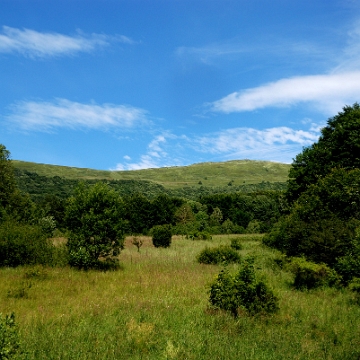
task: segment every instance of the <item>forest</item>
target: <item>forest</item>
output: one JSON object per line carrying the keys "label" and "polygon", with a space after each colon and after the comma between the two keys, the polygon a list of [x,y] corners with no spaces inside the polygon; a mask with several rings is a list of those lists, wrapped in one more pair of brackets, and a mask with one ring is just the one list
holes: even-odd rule
{"label": "forest", "polygon": [[[56,176],[48,177],[24,170],[15,169],[5,146],[0,144],[0,277],[4,279],[0,301],[0,358],[45,358],[49,343],[56,341],[55,349],[62,341],[69,344],[68,350],[56,348],[63,358],[99,358],[101,351],[106,352],[106,358],[209,358],[210,354],[235,358],[240,354],[250,359],[311,358],[359,359],[360,268],[360,105],[355,103],[328,120],[317,142],[303,150],[293,161],[286,186],[279,183],[208,188],[203,186],[169,190],[153,182],[142,180],[75,180]],[[28,304],[40,309],[39,300],[43,296],[47,307],[42,316],[32,310],[27,316]],[[57,305],[50,311],[53,297],[63,287],[64,306]],[[53,337],[61,330],[63,337],[60,342]],[[105,338],[111,338],[112,345],[105,349]],[[20,332],[13,311],[20,316]],[[202,344],[205,338],[211,338],[213,343]],[[30,344],[40,335],[39,345]],[[123,349],[115,344],[124,339]],[[83,345],[74,347],[73,338]],[[191,337],[193,326],[199,334]],[[1,312],[6,310],[11,314],[2,317]],[[76,329],[77,322],[84,327]]]}

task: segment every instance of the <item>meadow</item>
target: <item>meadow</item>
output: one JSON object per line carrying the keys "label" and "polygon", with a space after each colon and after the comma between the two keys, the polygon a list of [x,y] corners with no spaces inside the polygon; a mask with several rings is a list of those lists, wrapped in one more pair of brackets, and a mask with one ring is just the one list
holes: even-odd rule
{"label": "meadow", "polygon": [[[128,236],[125,248],[120,255],[121,268],[116,271],[80,271],[67,267],[58,268],[24,267],[0,269],[0,311],[4,314],[14,311],[19,328],[25,359],[267,359],[360,359],[360,308],[349,289],[326,288],[300,292],[292,287],[293,275],[280,268],[274,260],[280,257],[280,253],[261,244],[262,235],[219,235],[208,241],[194,241],[174,236],[170,248],[153,248],[150,237],[141,237],[144,243],[139,253]],[[243,312],[237,319],[225,312],[210,308],[208,298],[209,285],[220,271],[222,266],[197,264],[196,256],[204,248],[230,243],[231,237],[240,237],[243,248],[240,252],[241,257],[254,256],[257,275],[271,287],[281,302],[278,314],[250,316]],[[237,265],[229,265],[231,271],[236,271]]]}

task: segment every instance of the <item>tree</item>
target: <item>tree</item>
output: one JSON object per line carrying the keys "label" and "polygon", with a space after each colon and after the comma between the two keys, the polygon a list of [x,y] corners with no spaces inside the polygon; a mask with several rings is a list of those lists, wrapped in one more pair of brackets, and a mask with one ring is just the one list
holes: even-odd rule
{"label": "tree", "polygon": [[124,224],[122,220],[123,214],[123,203],[121,199],[114,190],[112,190],[105,184],[100,182],[91,187],[86,187],[82,182],[75,191],[75,195],[70,198],[66,209],[65,222],[68,228],[71,232],[68,243],[70,258],[70,264],[80,268],[87,268],[101,266],[102,264],[100,260],[115,261],[120,252],[123,247],[124,239],[123,230]]}
{"label": "tree", "polygon": [[14,171],[10,158],[10,153],[4,145],[0,144],[0,221],[8,215],[17,220],[26,221],[32,220],[34,213],[34,205],[27,194],[25,195],[21,194],[17,186],[15,178]]}
{"label": "tree", "polygon": [[345,106],[342,112],[327,121],[327,126],[321,130],[321,135],[318,142],[304,149],[303,152],[297,155],[292,164],[289,174],[288,188],[286,194],[288,200],[292,203],[312,184],[316,183],[318,179],[327,175],[334,167],[348,169],[360,168],[360,105],[356,103],[352,106]]}
{"label": "tree", "polygon": [[14,194],[17,190],[15,179],[14,172],[10,159],[10,153],[4,145],[0,144],[0,207],[5,208],[10,205]]}
{"label": "tree", "polygon": [[349,170],[341,169],[333,169],[329,174],[308,187],[293,204],[289,215],[285,216],[264,239],[265,244],[278,248],[290,256],[304,256],[308,259],[317,262],[323,262],[332,266],[336,263],[337,259],[352,253],[356,245],[354,241],[357,227],[360,222],[360,169]]}

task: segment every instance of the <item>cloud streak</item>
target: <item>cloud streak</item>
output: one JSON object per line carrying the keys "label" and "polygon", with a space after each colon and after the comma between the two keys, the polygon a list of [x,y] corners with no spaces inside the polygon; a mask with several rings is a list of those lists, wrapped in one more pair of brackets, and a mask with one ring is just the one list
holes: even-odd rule
{"label": "cloud streak", "polygon": [[[317,141],[320,134],[320,126],[311,122],[307,122],[309,126],[309,130],[295,130],[288,127],[277,127],[260,130],[252,128],[234,128],[214,133],[207,134],[203,136],[196,136],[190,137],[183,135],[178,136],[170,133],[159,135],[152,140],[148,146],[146,153],[140,157],[139,161],[135,163],[126,162],[117,164],[116,168],[111,170],[136,170],[150,168],[155,168],[188,164],[186,160],[188,158],[187,154],[196,152],[213,156],[215,161],[220,161],[246,158],[256,160],[264,160],[290,163],[295,156],[300,152],[303,147],[308,146]],[[130,160],[129,156],[125,156],[124,160]]]}
{"label": "cloud streak", "polygon": [[100,105],[92,103],[88,104],[84,104],[70,101],[66,99],[56,99],[52,102],[46,102],[24,101],[15,103],[11,107],[12,113],[6,117],[7,121],[14,125],[19,129],[29,131],[51,131],[57,128],[84,129],[94,129],[123,128],[130,128],[137,124],[146,122],[146,110],[124,105],[104,104]]}
{"label": "cloud streak", "polygon": [[90,52],[97,48],[107,46],[112,42],[116,41],[129,44],[135,43],[131,39],[125,36],[109,36],[101,34],[96,34],[86,35],[79,32],[74,37],[53,32],[39,32],[29,29],[20,29],[3,26],[0,36],[0,53],[17,53],[34,58],[40,58],[74,54],[80,52]]}
{"label": "cloud streak", "polygon": [[333,113],[337,111],[346,104],[351,104],[360,98],[360,71],[347,72],[334,74],[303,76],[283,79],[257,87],[233,93],[211,104],[211,110],[215,112],[231,113],[234,112],[253,111],[267,107],[287,107],[297,105],[301,103],[308,103],[312,104],[320,110],[329,113]]}

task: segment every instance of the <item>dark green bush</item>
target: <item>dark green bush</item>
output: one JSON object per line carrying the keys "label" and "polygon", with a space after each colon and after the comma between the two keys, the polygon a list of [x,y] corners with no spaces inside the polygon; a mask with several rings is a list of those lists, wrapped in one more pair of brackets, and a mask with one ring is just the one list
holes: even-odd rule
{"label": "dark green bush", "polygon": [[253,263],[253,259],[249,259],[244,262],[239,271],[235,276],[230,274],[227,269],[223,269],[219,274],[215,281],[211,284],[209,301],[213,307],[231,312],[234,317],[237,317],[240,311],[245,311],[251,315],[258,313],[271,313],[276,312],[279,308],[277,298],[264,282],[256,279]]}
{"label": "dark green bush", "polygon": [[14,358],[19,351],[20,345],[19,336],[17,326],[15,322],[15,317],[14,313],[4,316],[0,313],[0,360],[6,360]]}
{"label": "dark green bush", "polygon": [[231,248],[235,249],[236,250],[242,250],[243,248],[241,241],[241,238],[237,237],[238,238],[232,238],[231,241],[231,245],[230,243]]}
{"label": "dark green bush", "polygon": [[20,265],[35,264],[52,264],[53,260],[54,247],[49,241],[39,226],[35,226],[16,223],[15,221],[6,221],[0,225],[0,266],[8,266],[15,267]]}
{"label": "dark green bush", "polygon": [[165,248],[170,247],[171,243],[172,234],[170,225],[157,225],[152,228],[150,232],[152,236],[152,241],[154,246],[157,247],[161,247]]}
{"label": "dark green bush", "polygon": [[349,287],[349,288],[355,295],[355,300],[359,305],[360,303],[360,278],[356,277],[350,282]]}
{"label": "dark green bush", "polygon": [[209,232],[205,231],[194,231],[194,232],[187,234],[187,236],[186,237],[191,239],[194,240],[212,240],[212,236]]}
{"label": "dark green bush", "polygon": [[229,246],[221,246],[217,247],[210,248],[206,247],[197,257],[197,261],[200,263],[207,264],[232,263],[239,263],[241,260],[241,258],[237,251]]}
{"label": "dark green bush", "polygon": [[311,289],[324,286],[333,286],[339,284],[340,280],[339,275],[335,271],[324,264],[317,264],[313,262],[307,261],[303,258],[293,258],[291,262],[288,266],[289,270],[295,275],[294,284],[294,288],[302,290],[307,289]]}

